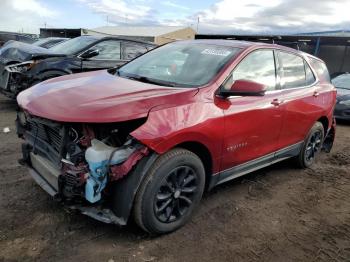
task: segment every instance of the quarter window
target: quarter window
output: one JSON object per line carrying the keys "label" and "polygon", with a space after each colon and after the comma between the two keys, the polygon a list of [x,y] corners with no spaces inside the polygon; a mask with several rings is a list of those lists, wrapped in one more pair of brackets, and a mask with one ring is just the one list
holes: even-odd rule
{"label": "quarter window", "polygon": [[99,43],[89,49],[95,49],[99,50],[99,54],[91,59],[96,60],[119,60],[120,58],[120,41],[108,40]]}
{"label": "quarter window", "polygon": [[259,50],[253,52],[243,59],[240,63],[234,70],[224,84],[224,88],[228,90],[236,80],[248,80],[260,83],[266,85],[267,90],[274,90],[276,86],[276,72],[275,67],[274,54],[272,50]]}
{"label": "quarter window", "polygon": [[312,58],[310,59],[312,67],[314,68],[318,77],[321,81],[325,81],[330,83],[331,82],[329,72],[326,65],[321,61]]}

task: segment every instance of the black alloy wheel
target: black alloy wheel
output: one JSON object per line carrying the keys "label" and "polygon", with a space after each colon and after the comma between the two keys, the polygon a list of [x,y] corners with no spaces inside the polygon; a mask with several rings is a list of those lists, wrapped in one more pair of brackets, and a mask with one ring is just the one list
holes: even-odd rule
{"label": "black alloy wheel", "polygon": [[325,132],[322,123],[318,122],[316,122],[312,127],[309,132],[305,140],[302,148],[299,154],[296,158],[296,162],[299,167],[302,168],[307,168],[311,166],[315,161],[315,159],[317,155],[321,150],[323,144],[324,136]]}
{"label": "black alloy wheel", "polygon": [[205,185],[205,172],[203,164],[199,157],[192,152],[181,148],[175,148],[164,154],[159,156],[147,172],[146,176],[139,189],[136,196],[133,211],[135,222],[144,230],[152,234],[162,234],[171,232],[183,226],[190,218],[201,199]]}
{"label": "black alloy wheel", "polygon": [[307,162],[313,162],[314,159],[316,154],[320,151],[322,145],[323,135],[321,131],[319,130],[318,130],[312,134],[311,135],[306,147],[306,150],[304,155],[306,163]]}
{"label": "black alloy wheel", "polygon": [[197,190],[197,180],[195,172],[191,167],[187,166],[179,166],[172,170],[163,180],[154,200],[154,210],[155,214],[159,221],[166,223],[170,223],[175,221],[179,219],[184,216],[189,209],[193,203],[193,199]]}

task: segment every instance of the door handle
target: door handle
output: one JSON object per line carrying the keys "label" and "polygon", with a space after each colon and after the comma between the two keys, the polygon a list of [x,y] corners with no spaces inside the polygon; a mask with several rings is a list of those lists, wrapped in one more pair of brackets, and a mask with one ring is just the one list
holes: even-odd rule
{"label": "door handle", "polygon": [[314,97],[317,97],[321,94],[319,92],[315,91],[313,94]]}
{"label": "door handle", "polygon": [[278,106],[282,104],[284,102],[278,99],[273,99],[274,100],[270,103],[273,104],[271,105]]}

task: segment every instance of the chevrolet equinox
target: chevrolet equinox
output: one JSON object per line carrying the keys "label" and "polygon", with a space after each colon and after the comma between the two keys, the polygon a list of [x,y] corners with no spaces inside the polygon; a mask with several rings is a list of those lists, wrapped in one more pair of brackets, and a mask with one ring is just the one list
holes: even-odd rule
{"label": "chevrolet equinox", "polygon": [[58,77],[40,83],[20,93],[17,99],[20,109],[16,120],[18,136],[23,138],[21,163],[27,165],[34,180],[56,200],[91,217],[104,222],[125,225],[131,216],[143,230],[154,234],[168,233],[181,227],[190,219],[204,192],[219,184],[291,157],[302,169],[311,166],[321,149],[329,152],[333,143],[335,132],[333,113],[336,101],[336,91],[330,80],[326,65],[320,59],[296,50],[276,45],[225,40],[195,40],[174,42],[155,49],[116,69],[103,70]]}

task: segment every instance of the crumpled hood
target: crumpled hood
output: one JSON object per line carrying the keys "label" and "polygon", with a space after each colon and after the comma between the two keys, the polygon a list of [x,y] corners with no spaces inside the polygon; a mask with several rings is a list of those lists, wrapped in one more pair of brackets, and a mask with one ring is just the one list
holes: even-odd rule
{"label": "crumpled hood", "polygon": [[22,62],[34,59],[44,58],[51,57],[65,56],[65,55],[52,52],[51,50],[25,43],[16,41],[12,41],[12,42],[7,44],[3,47],[0,50],[0,60],[1,60],[3,64],[5,64],[12,61]]}
{"label": "crumpled hood", "polygon": [[52,79],[45,81],[25,90],[18,95],[17,100],[20,107],[34,115],[53,120],[64,122],[87,122],[91,123],[106,122],[117,122],[146,117],[150,109],[157,106],[166,104],[170,106],[185,101],[193,96],[197,91],[197,89],[184,88],[164,87],[140,82],[119,77],[112,75],[105,70],[69,75]]}

